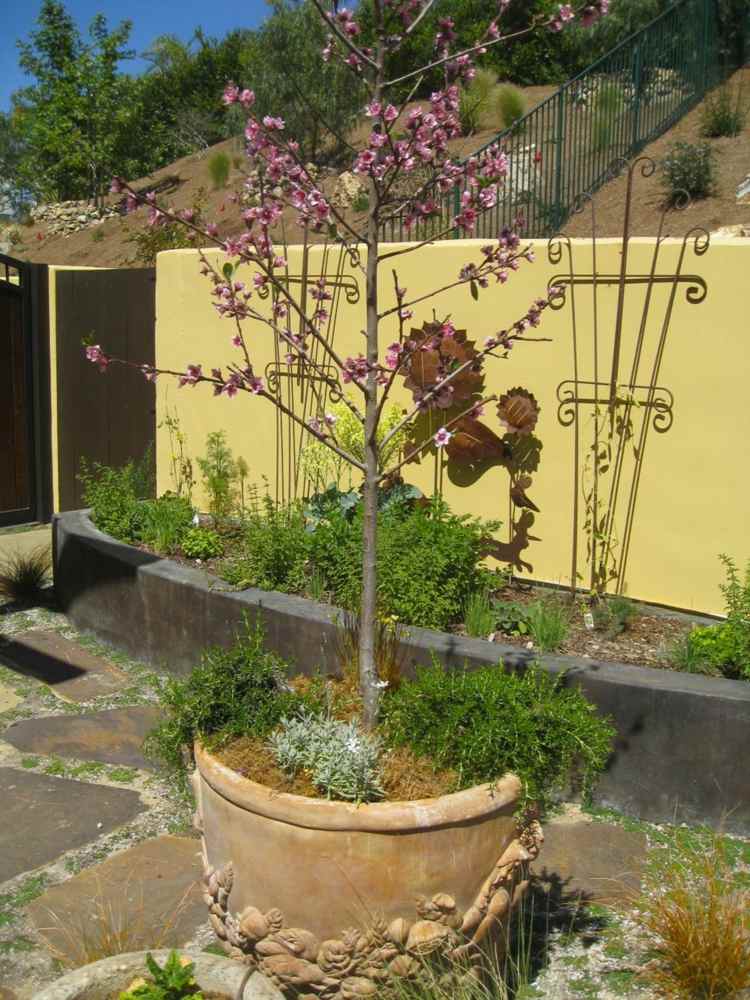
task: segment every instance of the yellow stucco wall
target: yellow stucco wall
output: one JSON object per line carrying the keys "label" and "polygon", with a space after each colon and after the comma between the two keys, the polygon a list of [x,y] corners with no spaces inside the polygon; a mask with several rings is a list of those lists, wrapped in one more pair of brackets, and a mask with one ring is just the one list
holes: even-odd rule
{"label": "yellow stucco wall", "polygon": [[[722,612],[718,583],[724,578],[717,554],[726,551],[743,563],[750,555],[748,508],[750,469],[745,409],[750,381],[750,323],[744,303],[750,271],[750,240],[716,239],[705,256],[686,255],[683,272],[701,275],[709,290],[703,303],[688,304],[683,285],[676,297],[658,383],[674,394],[674,423],[666,434],[648,434],[627,573],[628,595],[681,608]],[[566,584],[570,579],[574,432],[558,422],[556,391],[559,382],[573,377],[571,304],[556,312],[548,310],[537,334],[550,342],[517,345],[508,361],[490,359],[486,370],[488,390],[501,392],[520,384],[532,391],[542,406],[537,432],[544,446],[531,493],[540,509],[531,533],[538,538],[525,553],[536,579]],[[157,366],[182,370],[189,361],[211,367],[233,360],[232,323],[217,317],[194,250],[160,253],[157,266]],[[157,390],[157,420],[161,423],[168,409],[178,414],[191,457],[202,454],[206,433],[223,427],[234,452],[249,461],[251,482],[274,481],[276,465],[275,411],[267,401],[244,396],[214,399],[208,387],[182,388],[162,377]],[[494,285],[474,301],[463,286],[415,309],[415,322],[431,318],[432,307],[479,341],[513,322],[565,267],[548,262],[545,242],[537,245],[538,262],[523,266],[504,286]],[[399,280],[413,298],[454,279],[463,263],[475,256],[481,243],[445,242],[398,259]],[[445,482],[445,497],[455,510],[507,521],[507,472],[495,467],[468,488]],[[341,301],[335,327],[335,346],[343,356],[361,350],[364,300],[354,303]],[[610,366],[617,293],[613,285],[598,292],[600,362],[606,378]],[[640,321],[643,287],[627,286],[622,358],[629,363]],[[654,290],[644,362],[649,369],[670,289],[662,284]],[[576,294],[578,342],[591,344],[592,310],[591,293],[579,288]],[[621,242],[609,239],[598,244],[597,274],[618,273],[621,260]],[[653,239],[631,241],[628,274],[648,273],[653,255]],[[169,440],[163,427],[157,433],[158,489],[171,488]],[[270,334],[260,329],[250,337],[257,372],[274,358]],[[675,268],[682,241],[670,240],[661,247],[657,270],[666,274]],[[573,241],[574,270],[578,274],[592,271],[591,243]],[[430,492],[434,466],[408,467],[408,479]],[[392,297],[392,275],[384,267],[382,296]],[[290,272],[299,268],[299,252],[290,251]],[[392,341],[395,327],[383,329],[383,346]],[[579,376],[590,378],[590,350]],[[590,417],[580,423],[583,436],[590,432]],[[493,414],[484,420],[499,429]]]}

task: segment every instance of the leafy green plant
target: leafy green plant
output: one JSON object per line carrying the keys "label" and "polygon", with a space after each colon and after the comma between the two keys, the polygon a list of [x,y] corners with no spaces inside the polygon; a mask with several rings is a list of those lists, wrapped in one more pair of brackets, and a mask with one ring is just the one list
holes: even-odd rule
{"label": "leafy green plant", "polygon": [[223,151],[216,151],[207,159],[207,167],[214,191],[226,187],[231,171],[231,160],[228,154]]}
{"label": "leafy green plant", "polygon": [[436,767],[455,770],[462,788],[493,781],[512,769],[524,783],[523,800],[549,805],[555,793],[564,790],[572,780],[579,782],[585,795],[589,791],[611,752],[614,730],[610,721],[599,716],[577,687],[569,687],[539,669],[530,669],[520,675],[505,673],[501,666],[472,671],[446,670],[435,664],[419,670],[415,680],[403,680],[399,688],[384,695],[382,728],[386,742],[392,746],[409,746],[417,756],[429,758]]}
{"label": "leafy green plant", "polygon": [[702,107],[700,120],[701,134],[707,138],[730,137],[736,136],[744,129],[748,116],[748,108],[747,103],[743,103],[742,92],[742,87],[737,87],[733,96],[732,88],[725,84],[705,99]]}
{"label": "leafy green plant", "polygon": [[202,474],[205,489],[208,496],[208,510],[217,519],[226,518],[231,512],[234,505],[235,482],[238,476],[236,464],[231,451],[226,441],[225,431],[216,431],[208,434],[206,442],[206,455],[197,460]]}
{"label": "leafy green plant", "polygon": [[359,190],[352,202],[352,208],[354,212],[363,213],[367,211],[369,207],[369,196],[366,190]]}
{"label": "leafy green plant", "polygon": [[210,746],[219,746],[235,736],[254,736],[265,739],[285,716],[292,716],[307,704],[304,698],[282,688],[280,682],[288,668],[283,660],[264,649],[262,627],[258,624],[252,627],[246,618],[243,628],[230,648],[212,647],[203,652],[200,662],[185,679],[167,678],[154,681],[159,702],[161,721],[147,736],[144,747],[149,756],[161,761],[172,773],[183,774],[185,752],[190,755],[195,741],[200,740]]}
{"label": "leafy green plant", "polygon": [[569,629],[569,612],[562,602],[553,598],[547,598],[533,602],[526,607],[526,619],[535,647],[542,652],[549,652],[559,649],[566,639]]}
{"label": "leafy green plant", "polygon": [[496,112],[501,128],[507,129],[514,125],[523,118],[526,113],[526,99],[524,93],[518,88],[510,84],[503,84],[497,90],[495,101]]}
{"label": "leafy green plant", "polygon": [[671,143],[665,158],[661,161],[662,185],[668,203],[673,204],[679,202],[686,195],[695,198],[702,198],[711,195],[715,188],[715,154],[709,143],[705,142],[695,144],[682,141]]}
{"label": "leafy green plant", "polygon": [[181,541],[181,551],[186,557],[203,560],[221,556],[224,550],[223,542],[217,532],[200,526],[195,526],[188,529]]}
{"label": "leafy green plant", "polygon": [[14,603],[29,604],[38,603],[41,599],[43,589],[49,579],[51,571],[51,554],[48,544],[35,547],[30,552],[11,551],[6,554],[0,554],[0,598]]}
{"label": "leafy green plant", "polygon": [[750,680],[750,559],[746,565],[744,576],[740,577],[736,564],[729,556],[722,554],[720,558],[726,570],[727,580],[720,588],[725,600],[727,617],[726,628],[729,633],[733,647],[733,661],[739,672],[745,678]]}
{"label": "leafy green plant", "polygon": [[194,964],[188,961],[184,963],[176,951],[172,950],[167,958],[163,967],[159,966],[150,953],[146,955],[145,963],[152,982],[144,982],[120,994],[120,1000],[203,1000],[203,995],[194,977]]}
{"label": "leafy green plant", "polygon": [[268,744],[280,767],[291,777],[305,770],[317,788],[329,798],[361,802],[373,801],[383,797],[380,772],[380,743],[376,736],[364,732],[356,720],[346,722],[303,711],[298,717],[285,718],[269,738]]}
{"label": "leafy green plant", "polygon": [[[482,555],[482,540],[497,524],[453,515],[441,501],[432,501],[426,506],[413,507],[408,503],[396,504],[380,512],[378,519],[378,600],[381,617],[394,616],[403,623],[441,629],[460,619],[467,599],[481,584],[479,565]],[[321,524],[311,536],[310,559],[323,572],[336,602],[348,610],[358,605],[361,586],[361,529],[362,509],[360,504],[350,521],[334,514]]]}
{"label": "leafy green plant", "polygon": [[467,633],[471,636],[486,638],[495,626],[496,616],[488,592],[483,588],[470,594],[466,601],[464,611],[464,621]]}
{"label": "leafy green plant", "polygon": [[510,601],[495,601],[493,605],[497,628],[505,634],[513,636],[525,636],[529,634],[529,627],[526,616],[526,607],[522,604]]}
{"label": "leafy green plant", "polygon": [[139,505],[135,516],[136,532],[141,541],[158,552],[171,555],[177,551],[192,524],[194,512],[189,500],[176,494],[169,492],[154,500],[148,500]]}
{"label": "leafy green plant", "polygon": [[[122,223],[125,230],[124,242],[133,246],[133,255],[131,259],[123,260],[124,264],[137,264],[143,266],[154,266],[159,252],[174,249],[183,249],[195,246],[196,232],[178,221],[167,221],[162,225],[153,225],[143,224],[134,229],[130,228],[123,218]],[[182,212],[183,218],[188,211],[192,223],[199,227],[203,225],[203,214],[206,202],[206,189],[200,188],[196,193],[192,208]]]}
{"label": "leafy green plant", "polygon": [[92,519],[99,529],[117,539],[127,542],[133,542],[139,502],[136,487],[136,478],[134,466],[132,462],[119,469],[94,463],[90,466],[82,457],[78,477],[83,487],[83,499],[85,506],[91,508]]}
{"label": "leafy green plant", "polygon": [[220,570],[222,576],[235,586],[252,587],[289,593],[299,593],[305,589],[309,575],[309,558],[311,539],[301,503],[297,502],[278,507],[270,496],[265,495],[257,508],[246,515],[242,550],[226,559]]}
{"label": "leafy green plant", "polygon": [[473,79],[466,85],[461,87],[459,98],[459,118],[463,135],[469,135],[479,130],[489,105],[491,95],[497,83],[497,75],[494,71],[487,69],[479,69]]}
{"label": "leafy green plant", "polygon": [[633,602],[623,595],[612,595],[599,600],[593,605],[592,612],[595,627],[605,632],[609,638],[613,638],[625,631],[631,621],[637,615],[637,610]]}

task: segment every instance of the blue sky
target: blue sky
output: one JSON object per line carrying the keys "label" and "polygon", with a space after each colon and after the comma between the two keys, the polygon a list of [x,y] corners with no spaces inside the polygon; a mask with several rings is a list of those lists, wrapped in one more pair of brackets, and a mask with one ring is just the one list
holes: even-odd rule
{"label": "blue sky", "polygon": [[[207,35],[220,37],[234,27],[255,27],[269,11],[264,0],[244,0],[243,4],[198,2],[198,0],[128,0],[124,3],[111,0],[67,0],[66,7],[84,33],[95,13],[104,13],[112,26],[127,18],[132,21],[131,47],[141,53],[157,35],[171,33],[188,41],[197,25],[202,26]],[[0,0],[2,8],[2,29],[0,33],[0,109],[7,110],[10,102],[10,94],[31,80],[19,69],[16,39],[28,39],[41,5],[40,0]],[[122,64],[127,72],[136,72],[144,68],[143,60],[136,59]]]}

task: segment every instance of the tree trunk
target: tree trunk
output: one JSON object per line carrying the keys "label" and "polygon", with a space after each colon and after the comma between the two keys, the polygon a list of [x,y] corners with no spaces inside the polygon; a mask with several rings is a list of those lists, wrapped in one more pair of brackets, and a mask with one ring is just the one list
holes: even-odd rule
{"label": "tree trunk", "polygon": [[379,462],[377,444],[377,380],[374,368],[378,359],[378,291],[377,287],[378,223],[375,185],[371,180],[370,187],[371,204],[369,212],[366,280],[367,334],[367,360],[372,369],[368,372],[365,405],[364,454],[366,467],[363,490],[362,577],[362,596],[359,629],[359,657],[360,685],[364,707],[363,720],[366,728],[371,729],[376,725],[379,699],[378,677],[375,656],[375,638],[377,615],[377,505]]}
{"label": "tree trunk", "polygon": [[[365,471],[363,489],[362,578],[362,595],[359,628],[359,656],[360,688],[363,700],[363,723],[367,729],[373,729],[377,722],[380,689],[375,654],[375,640],[377,617],[377,510],[379,461],[377,442],[377,422],[378,388],[376,366],[378,362],[378,272],[379,207],[378,188],[374,178],[370,175],[367,241],[366,293],[366,351],[368,369],[365,398],[364,453]],[[379,47],[377,59],[378,69],[372,93],[373,100],[380,101],[382,93],[384,51]],[[380,0],[374,0],[374,10],[377,22],[382,25],[382,9]]]}

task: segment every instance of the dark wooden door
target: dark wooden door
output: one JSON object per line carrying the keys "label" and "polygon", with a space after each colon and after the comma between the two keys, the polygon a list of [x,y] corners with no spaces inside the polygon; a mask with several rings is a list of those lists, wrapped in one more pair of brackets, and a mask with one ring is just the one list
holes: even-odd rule
{"label": "dark wooden door", "polygon": [[30,520],[34,499],[33,494],[31,368],[31,352],[27,281],[28,275],[22,263],[0,255],[0,524]]}

